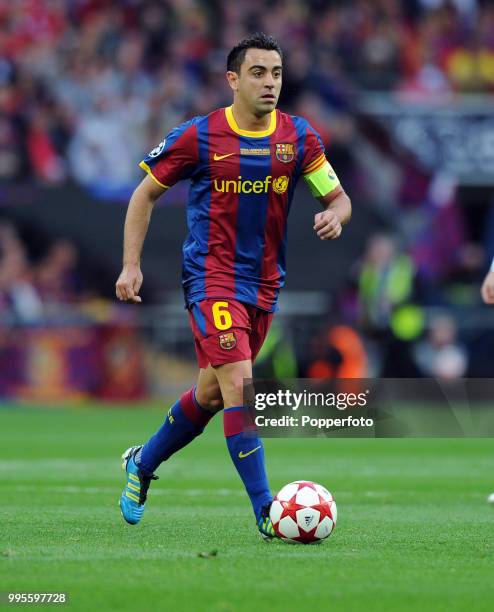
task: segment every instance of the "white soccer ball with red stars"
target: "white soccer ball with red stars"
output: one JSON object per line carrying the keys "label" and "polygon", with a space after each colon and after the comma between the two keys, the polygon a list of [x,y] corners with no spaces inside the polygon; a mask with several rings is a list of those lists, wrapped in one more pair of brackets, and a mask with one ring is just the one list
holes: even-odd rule
{"label": "white soccer ball with red stars", "polygon": [[337,507],[332,495],[324,486],[313,482],[300,480],[290,483],[284,486],[275,497],[270,508],[270,517],[277,535],[283,540],[307,544],[322,541],[331,534],[336,524],[337,516]]}

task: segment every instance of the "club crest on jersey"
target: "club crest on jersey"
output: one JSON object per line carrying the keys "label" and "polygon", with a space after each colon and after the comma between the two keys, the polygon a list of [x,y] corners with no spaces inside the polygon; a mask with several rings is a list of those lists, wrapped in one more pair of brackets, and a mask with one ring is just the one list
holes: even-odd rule
{"label": "club crest on jersey", "polygon": [[148,157],[152,157],[153,158],[159,156],[161,152],[162,152],[164,148],[166,143],[166,139],[163,140],[163,141],[159,143],[156,147],[152,149],[148,155]]}
{"label": "club crest on jersey", "polygon": [[276,149],[275,153],[278,160],[284,163],[288,163],[293,161],[295,155],[294,150],[294,143],[276,143]]}
{"label": "club crest on jersey", "polygon": [[230,350],[236,347],[237,341],[234,332],[230,332],[218,335],[219,343],[220,347],[225,350]]}

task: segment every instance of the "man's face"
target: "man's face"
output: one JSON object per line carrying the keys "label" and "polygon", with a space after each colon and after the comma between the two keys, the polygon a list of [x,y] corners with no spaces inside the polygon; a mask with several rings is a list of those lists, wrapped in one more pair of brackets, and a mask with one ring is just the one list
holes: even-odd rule
{"label": "man's face", "polygon": [[276,106],[280,93],[282,81],[282,64],[280,55],[276,51],[251,48],[246,51],[246,55],[240,69],[240,74],[232,72],[227,73],[230,84],[244,104],[257,116],[262,116],[271,112]]}

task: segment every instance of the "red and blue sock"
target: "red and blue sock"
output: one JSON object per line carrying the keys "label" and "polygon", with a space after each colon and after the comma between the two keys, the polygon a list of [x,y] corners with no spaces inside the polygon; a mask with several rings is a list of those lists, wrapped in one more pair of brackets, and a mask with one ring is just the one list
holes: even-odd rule
{"label": "red and blue sock", "polygon": [[181,397],[170,409],[162,426],[149,440],[136,455],[135,459],[136,463],[145,473],[152,474],[162,462],[166,461],[169,457],[182,448],[203,432],[205,427],[214,414],[202,408],[196,400],[195,387],[184,393]]}
{"label": "red and blue sock", "polygon": [[224,431],[229,452],[233,462],[242,480],[251,502],[257,520],[260,519],[262,507],[272,502],[272,498],[266,473],[264,451],[262,440],[258,436],[253,425],[247,427],[248,431],[244,433],[246,426],[245,418],[248,413],[246,408],[242,406],[224,409]]}

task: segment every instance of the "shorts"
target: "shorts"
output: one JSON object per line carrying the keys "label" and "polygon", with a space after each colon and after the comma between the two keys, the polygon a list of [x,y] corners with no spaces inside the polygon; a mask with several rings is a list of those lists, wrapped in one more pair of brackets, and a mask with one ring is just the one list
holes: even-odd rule
{"label": "shorts", "polygon": [[265,311],[254,306],[230,299],[223,299],[207,299],[189,306],[189,317],[195,341],[195,347],[199,368],[207,368],[209,364],[215,366],[249,359],[253,362],[260,350],[267,335],[273,317],[273,313]]}

